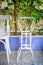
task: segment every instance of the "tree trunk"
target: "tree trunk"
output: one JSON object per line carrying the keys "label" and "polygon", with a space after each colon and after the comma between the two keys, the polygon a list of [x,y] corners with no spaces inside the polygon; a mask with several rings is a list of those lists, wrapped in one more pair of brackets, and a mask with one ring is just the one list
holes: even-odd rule
{"label": "tree trunk", "polygon": [[[30,5],[30,9],[29,16],[32,17],[32,12],[33,4],[34,0],[33,1],[31,0]],[[29,21],[29,28],[32,22],[31,18]]]}
{"label": "tree trunk", "polygon": [[15,31],[15,35],[17,35],[17,27],[16,16],[17,18],[16,13],[16,3],[14,3],[14,21],[15,21],[14,25]]}
{"label": "tree trunk", "polygon": [[2,9],[0,7],[0,16],[2,13]]}

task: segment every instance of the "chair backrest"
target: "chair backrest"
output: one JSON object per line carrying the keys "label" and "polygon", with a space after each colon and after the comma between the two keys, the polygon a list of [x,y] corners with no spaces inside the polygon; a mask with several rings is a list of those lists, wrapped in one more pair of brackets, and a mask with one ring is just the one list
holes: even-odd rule
{"label": "chair backrest", "polygon": [[10,33],[10,28],[9,23],[10,15],[0,15],[0,35],[2,35],[2,37],[5,33],[9,35]]}
{"label": "chair backrest", "polygon": [[[25,31],[30,32],[32,33],[34,29],[35,21],[34,17],[19,17],[18,20],[18,25],[21,33],[22,32],[24,31],[25,33]],[[28,23],[27,24],[27,22],[28,22]],[[30,25],[30,23],[31,23],[31,24]]]}

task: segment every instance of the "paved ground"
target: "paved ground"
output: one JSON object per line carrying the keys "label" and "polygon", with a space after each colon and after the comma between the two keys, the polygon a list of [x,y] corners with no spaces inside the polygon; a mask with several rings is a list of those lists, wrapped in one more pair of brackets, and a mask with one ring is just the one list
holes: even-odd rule
{"label": "paved ground", "polygon": [[[43,51],[37,51],[32,54],[34,54],[34,58],[33,60],[32,55],[30,52],[26,51],[22,51],[18,62],[17,64],[17,52],[12,52],[10,56],[10,63],[8,64],[7,61],[6,53],[4,52],[0,52],[0,65],[38,65],[43,65]],[[33,61],[34,60],[34,63]]]}

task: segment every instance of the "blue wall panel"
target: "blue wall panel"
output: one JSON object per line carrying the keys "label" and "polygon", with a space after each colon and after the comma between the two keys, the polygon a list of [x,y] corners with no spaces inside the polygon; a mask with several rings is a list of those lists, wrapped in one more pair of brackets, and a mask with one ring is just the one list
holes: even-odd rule
{"label": "blue wall panel", "polygon": [[4,43],[3,45],[0,41],[0,51],[4,51],[5,49]]}
{"label": "blue wall panel", "polygon": [[[43,50],[43,37],[32,37],[32,49],[35,51]],[[20,40],[21,42],[20,37],[11,37],[9,38],[11,51],[17,51],[19,49],[20,45]],[[0,41],[0,51],[4,51],[5,50],[4,46]],[[25,37],[23,40],[23,44],[25,41]],[[28,44],[30,42],[28,37]]]}
{"label": "blue wall panel", "polygon": [[20,47],[19,43],[20,45],[19,37],[10,37],[9,41],[10,39],[10,47],[12,51],[17,50],[18,50],[19,46]]}
{"label": "blue wall panel", "polygon": [[43,50],[43,37],[33,37],[32,40],[32,49],[34,50],[38,50],[36,51],[40,50]]}

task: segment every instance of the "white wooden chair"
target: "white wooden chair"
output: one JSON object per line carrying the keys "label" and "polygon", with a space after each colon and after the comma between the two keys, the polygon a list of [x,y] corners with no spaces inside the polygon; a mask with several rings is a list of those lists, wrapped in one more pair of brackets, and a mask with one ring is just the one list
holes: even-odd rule
{"label": "white wooden chair", "polygon": [[[32,49],[31,45],[32,47],[31,43],[32,33],[34,29],[35,21],[36,20],[32,17],[19,17],[18,22],[18,26],[20,30],[21,34],[21,45],[18,52],[17,63],[18,63],[21,52],[21,50],[31,50],[31,51],[33,54]],[[24,20],[28,19],[32,19],[33,20],[31,25],[30,26],[30,30],[27,30],[26,28],[25,32],[22,28],[22,25],[20,23],[20,19],[26,19]],[[30,39],[30,42],[27,42],[27,37],[31,38]],[[25,35],[25,41],[23,45],[23,38]],[[22,22],[23,22],[23,21],[22,20]],[[29,35],[29,36],[28,37],[28,35]]]}
{"label": "white wooden chair", "polygon": [[[0,43],[1,41],[4,45],[6,50],[7,58],[8,64],[9,62],[9,55],[11,54],[9,42],[10,29],[9,23],[10,15],[0,15]],[[5,22],[6,24],[6,32],[5,29]],[[3,40],[4,38],[5,42]],[[3,20],[3,21],[2,22],[2,20]]]}

